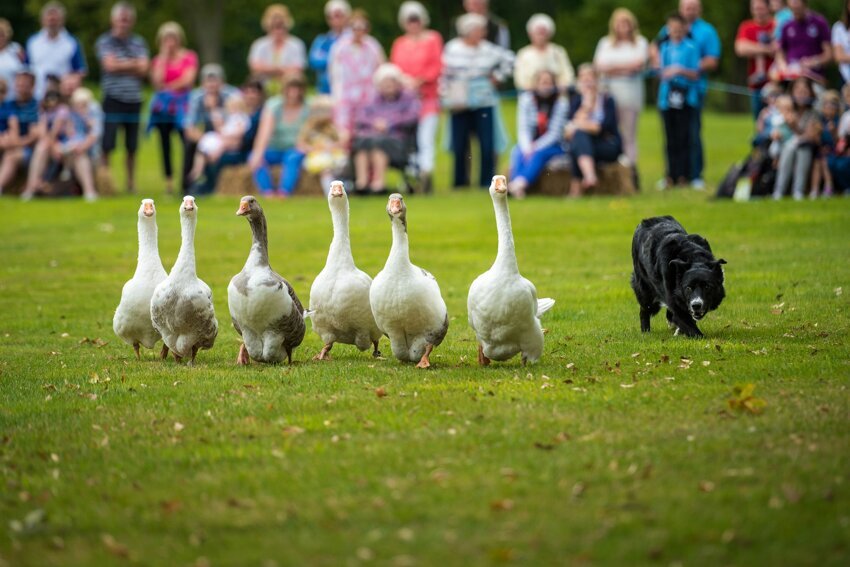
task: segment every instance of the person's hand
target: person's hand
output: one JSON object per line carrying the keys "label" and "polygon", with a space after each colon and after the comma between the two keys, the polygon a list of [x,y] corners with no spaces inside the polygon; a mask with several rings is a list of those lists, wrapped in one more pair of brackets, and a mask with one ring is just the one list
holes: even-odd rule
{"label": "person's hand", "polygon": [[218,101],[217,96],[211,93],[205,93],[203,98],[203,102],[204,108],[210,110],[216,107]]}
{"label": "person's hand", "polygon": [[108,54],[103,57],[101,64],[104,71],[109,72],[114,72],[118,60],[116,56],[112,54]]}
{"label": "person's hand", "polygon": [[678,65],[672,65],[662,70],[662,78],[669,79],[675,77],[679,75],[681,71],[681,67]]}
{"label": "person's hand", "polygon": [[770,135],[770,139],[773,140],[779,140],[781,137],[781,133],[777,130],[773,130]]}
{"label": "person's hand", "polygon": [[564,138],[568,141],[572,139],[577,129],[573,120],[565,125],[564,130]]}
{"label": "person's hand", "polygon": [[263,160],[263,155],[259,152],[252,152],[249,157],[248,164],[251,170],[256,170],[260,168],[262,164]]}
{"label": "person's hand", "polygon": [[386,120],[382,118],[378,118],[380,119],[375,120],[373,127],[379,132],[386,132],[388,129],[388,124]]}

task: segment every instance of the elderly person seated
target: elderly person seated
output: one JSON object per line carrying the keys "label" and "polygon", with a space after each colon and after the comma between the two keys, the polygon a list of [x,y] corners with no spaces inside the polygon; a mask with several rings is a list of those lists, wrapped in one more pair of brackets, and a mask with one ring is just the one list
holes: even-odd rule
{"label": "elderly person seated", "polygon": [[414,93],[403,88],[403,76],[396,64],[384,63],[376,71],[373,79],[377,91],[373,99],[367,104],[359,107],[355,112],[353,149],[355,173],[355,194],[386,194],[385,175],[390,164],[405,162],[405,139],[418,121],[420,102]]}
{"label": "elderly person seated", "polygon": [[536,73],[532,90],[521,93],[518,100],[517,119],[517,131],[518,143],[512,150],[509,189],[512,195],[518,198],[524,197],[527,186],[534,183],[539,177],[548,161],[557,156],[563,155],[562,135],[567,113],[567,100],[558,93],[555,72],[544,69]]}
{"label": "elderly person seated", "polygon": [[487,32],[487,19],[480,14],[468,13],[457,19],[458,37],[448,42],[443,52],[443,74],[441,88],[442,106],[450,110],[451,145],[454,156],[454,188],[470,185],[469,164],[469,142],[472,132],[478,138],[481,164],[479,186],[485,187],[489,186],[496,167],[494,117],[498,107],[498,97],[494,85],[510,76],[514,58],[513,53],[484,39]]}
{"label": "elderly person seated", "polygon": [[555,32],[555,24],[551,17],[545,14],[539,13],[533,15],[526,24],[526,29],[531,43],[517,52],[514,69],[514,81],[517,89],[524,91],[533,90],[535,76],[540,70],[547,69],[555,74],[557,87],[564,91],[575,82],[574,70],[567,53],[563,47],[552,43],[551,39]]}
{"label": "elderly person seated", "polygon": [[564,136],[569,143],[568,152],[572,160],[573,177],[569,194],[571,198],[581,196],[585,189],[595,187],[598,182],[596,164],[600,162],[613,162],[617,160],[622,151],[622,141],[618,130],[616,106],[612,97],[599,92],[597,74],[591,63],[579,66],[577,92],[571,99],[567,116],[568,122],[564,130]]}

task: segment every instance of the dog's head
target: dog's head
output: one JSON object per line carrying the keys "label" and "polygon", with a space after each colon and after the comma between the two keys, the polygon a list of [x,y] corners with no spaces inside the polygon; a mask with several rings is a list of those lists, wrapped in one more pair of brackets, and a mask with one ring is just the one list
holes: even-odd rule
{"label": "dog's head", "polygon": [[681,297],[695,320],[700,320],[710,311],[715,310],[720,304],[725,296],[723,266],[727,262],[722,259],[707,262],[691,263],[682,260],[676,259],[669,262],[670,266],[676,269],[677,277],[677,287],[675,293]]}

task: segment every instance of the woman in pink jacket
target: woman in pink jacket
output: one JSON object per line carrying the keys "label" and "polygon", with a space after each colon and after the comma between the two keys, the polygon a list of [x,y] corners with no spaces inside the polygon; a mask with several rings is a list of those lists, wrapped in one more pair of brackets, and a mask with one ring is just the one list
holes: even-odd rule
{"label": "woman in pink jacket", "polygon": [[420,173],[421,190],[427,194],[431,191],[435,154],[436,135],[439,122],[439,112],[438,81],[442,71],[442,60],[443,40],[438,32],[428,29],[429,19],[428,12],[419,1],[406,1],[400,6],[398,18],[400,26],[405,30],[405,34],[396,39],[392,46],[390,59],[411,81],[411,86],[418,91],[421,103],[421,107],[417,130],[418,162]]}

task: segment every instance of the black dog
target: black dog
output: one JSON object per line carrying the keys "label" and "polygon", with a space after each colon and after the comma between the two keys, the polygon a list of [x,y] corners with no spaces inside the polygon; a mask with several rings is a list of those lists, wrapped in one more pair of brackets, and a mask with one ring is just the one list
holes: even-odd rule
{"label": "black dog", "polygon": [[667,321],[688,337],[701,337],[702,333],[695,323],[709,312],[717,308],[725,296],[723,266],[727,262],[723,259],[715,260],[708,241],[697,234],[688,234],[678,221],[669,216],[644,219],[635,231],[632,244],[632,253],[634,269],[631,284],[640,307],[641,331],[650,332],[650,318],[659,312],[661,306],[667,307]]}

